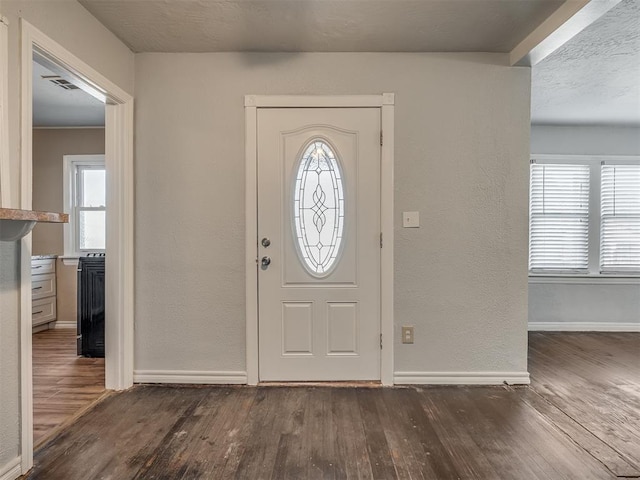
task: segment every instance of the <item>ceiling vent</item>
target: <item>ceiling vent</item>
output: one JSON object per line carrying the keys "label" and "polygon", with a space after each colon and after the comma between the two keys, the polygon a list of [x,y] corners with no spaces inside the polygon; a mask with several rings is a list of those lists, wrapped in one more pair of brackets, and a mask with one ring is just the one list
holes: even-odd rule
{"label": "ceiling vent", "polygon": [[70,90],[79,89],[79,87],[66,80],[59,76],[55,75],[43,75],[42,78],[49,81],[58,86],[66,90]]}

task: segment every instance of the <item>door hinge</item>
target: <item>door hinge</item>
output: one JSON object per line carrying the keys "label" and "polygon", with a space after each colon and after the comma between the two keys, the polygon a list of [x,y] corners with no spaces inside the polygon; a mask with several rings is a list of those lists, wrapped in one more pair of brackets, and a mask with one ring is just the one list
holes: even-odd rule
{"label": "door hinge", "polygon": [[380,146],[383,146],[383,133],[384,132],[380,131]]}
{"label": "door hinge", "polygon": [[384,247],[383,246],[383,234],[381,231],[380,236],[380,248]]}
{"label": "door hinge", "polygon": [[383,345],[382,334],[380,334],[380,347],[381,351],[383,349]]}

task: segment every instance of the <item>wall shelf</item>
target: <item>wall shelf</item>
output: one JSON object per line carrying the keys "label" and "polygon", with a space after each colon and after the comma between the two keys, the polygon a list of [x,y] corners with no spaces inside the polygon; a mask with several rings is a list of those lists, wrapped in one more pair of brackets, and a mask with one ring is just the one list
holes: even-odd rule
{"label": "wall shelf", "polygon": [[38,222],[49,223],[68,223],[68,214],[51,212],[45,212],[26,210],[0,208],[0,241],[17,241],[29,233]]}

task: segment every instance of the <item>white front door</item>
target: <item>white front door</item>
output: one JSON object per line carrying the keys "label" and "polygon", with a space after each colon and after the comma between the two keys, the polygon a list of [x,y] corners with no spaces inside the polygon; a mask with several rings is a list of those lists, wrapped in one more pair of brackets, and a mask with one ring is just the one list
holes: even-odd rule
{"label": "white front door", "polygon": [[335,381],[380,379],[380,108],[270,108],[257,110],[258,186],[259,376],[261,381]]}

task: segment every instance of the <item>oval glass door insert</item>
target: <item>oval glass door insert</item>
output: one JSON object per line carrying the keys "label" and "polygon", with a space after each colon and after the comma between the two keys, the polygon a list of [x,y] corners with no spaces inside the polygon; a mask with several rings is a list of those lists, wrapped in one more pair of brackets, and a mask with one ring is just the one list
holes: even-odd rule
{"label": "oval glass door insert", "polygon": [[310,142],[297,163],[293,199],[294,236],[301,262],[309,273],[317,278],[329,275],[339,260],[344,229],[345,207],[343,177],[341,167],[331,146],[322,139],[315,139]]}

